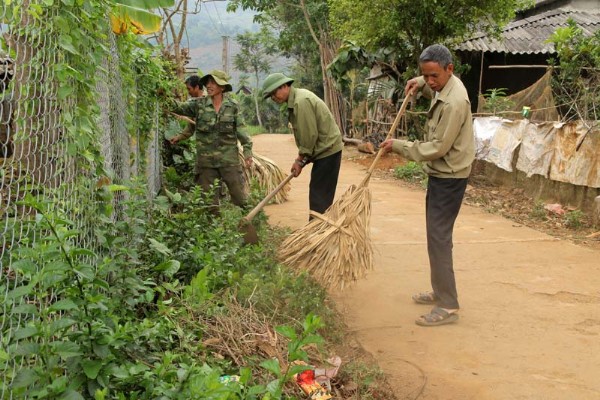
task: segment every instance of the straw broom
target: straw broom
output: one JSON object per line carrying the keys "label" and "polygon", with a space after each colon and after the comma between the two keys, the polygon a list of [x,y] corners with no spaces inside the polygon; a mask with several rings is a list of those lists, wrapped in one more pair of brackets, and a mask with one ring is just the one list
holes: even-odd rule
{"label": "straw broom", "polygon": [[[253,178],[262,190],[267,193],[271,193],[279,184],[285,180],[286,176],[276,163],[268,158],[256,153],[253,153],[253,162],[251,166],[243,168],[244,176],[247,182],[250,182]],[[274,195],[272,202],[277,204],[281,204],[287,200],[291,185],[288,183]],[[240,161],[244,166],[244,156],[241,148],[238,147]]]}
{"label": "straw broom", "polygon": [[[367,185],[376,165],[384,150],[380,148],[365,177],[359,186],[351,185],[343,195],[331,205],[329,209],[323,214],[310,211],[313,218],[308,224],[292,233],[281,245],[279,249],[279,256],[283,264],[308,271],[315,279],[327,287],[343,289],[346,285],[357,280],[373,269],[373,251],[370,238],[371,193]],[[386,138],[390,139],[397,128],[399,122],[407,107],[409,95],[404,100]]]}
{"label": "straw broom", "polygon": [[[243,171],[246,182],[250,182],[252,179],[256,180],[260,188],[267,193],[272,192],[274,188],[278,186],[287,177],[274,161],[256,153],[252,155],[253,162],[251,167],[245,167],[245,160],[242,149],[238,146],[238,154],[242,166],[244,166]],[[287,183],[273,198],[273,203],[280,204],[287,200],[291,185]],[[171,112],[172,115],[181,120],[195,125],[195,121],[185,116],[179,115]]]}

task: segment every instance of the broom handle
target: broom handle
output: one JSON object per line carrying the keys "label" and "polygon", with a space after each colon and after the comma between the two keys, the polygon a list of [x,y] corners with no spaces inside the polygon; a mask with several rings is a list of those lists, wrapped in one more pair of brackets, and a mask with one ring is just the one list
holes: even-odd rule
{"label": "broom handle", "polygon": [[[391,139],[399,124],[400,120],[406,109],[410,98],[412,97],[412,93],[408,93],[404,99],[402,103],[401,107],[391,127],[385,140]],[[376,156],[368,170],[366,176],[361,183],[362,187],[367,185],[377,163],[383,153],[383,148],[380,148]]]}
{"label": "broom handle", "polygon": [[259,203],[254,207],[248,215],[242,219],[246,222],[250,222],[256,215],[268,202],[273,197],[294,177],[291,173],[271,192]]}

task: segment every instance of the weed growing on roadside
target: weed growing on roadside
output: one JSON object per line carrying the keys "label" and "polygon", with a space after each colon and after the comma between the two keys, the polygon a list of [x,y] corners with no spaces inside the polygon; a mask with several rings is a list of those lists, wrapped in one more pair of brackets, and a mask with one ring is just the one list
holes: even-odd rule
{"label": "weed growing on roadside", "polygon": [[413,161],[408,161],[405,165],[397,166],[394,170],[394,175],[396,178],[415,183],[420,182],[423,186],[427,179],[427,174],[423,170],[421,164]]}
{"label": "weed growing on roadside", "polygon": [[367,400],[371,400],[383,398],[378,395],[378,387],[375,385],[379,382],[384,381],[385,377],[384,373],[379,368],[377,365],[368,364],[360,360],[350,361],[344,368],[339,379],[357,383],[356,398]]}
{"label": "weed growing on roadside", "polygon": [[541,221],[546,221],[548,218],[546,209],[543,207],[545,206],[544,202],[540,200],[536,200],[529,214],[531,218]]}
{"label": "weed growing on roadside", "polygon": [[568,211],[564,216],[564,222],[567,227],[574,229],[580,229],[583,225],[583,220],[585,216],[583,212],[580,210],[575,210],[571,211]]}

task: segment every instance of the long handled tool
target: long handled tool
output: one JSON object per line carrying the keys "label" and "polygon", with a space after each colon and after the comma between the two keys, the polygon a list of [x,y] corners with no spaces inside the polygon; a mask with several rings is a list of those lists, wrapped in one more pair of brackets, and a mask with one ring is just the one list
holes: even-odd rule
{"label": "long handled tool", "polygon": [[[343,288],[346,284],[356,280],[361,277],[369,270],[373,268],[373,250],[371,245],[369,227],[371,208],[371,195],[368,184],[376,163],[384,152],[381,147],[365,177],[360,185],[351,185],[345,193],[323,214],[311,213],[314,218],[306,225],[293,233],[283,242],[279,249],[279,256],[284,264],[306,270],[319,282],[328,287],[338,287]],[[407,94],[388,134],[387,139],[392,137],[408,104],[409,97]]]}
{"label": "long handled tool", "polygon": [[243,218],[241,220],[239,224],[239,230],[243,235],[245,245],[246,244],[254,244],[258,243],[258,236],[255,228],[251,222],[258,212],[286,185],[294,176],[290,174],[276,187]]}

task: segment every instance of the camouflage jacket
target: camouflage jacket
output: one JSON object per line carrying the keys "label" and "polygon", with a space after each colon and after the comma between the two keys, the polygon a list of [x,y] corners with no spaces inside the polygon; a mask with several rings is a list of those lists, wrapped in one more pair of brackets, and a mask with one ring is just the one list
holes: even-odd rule
{"label": "camouflage jacket", "polygon": [[238,153],[238,139],[242,146],[244,158],[252,157],[252,143],[248,135],[243,131],[244,125],[239,115],[237,102],[225,96],[218,113],[215,110],[210,97],[195,98],[184,102],[177,102],[170,108],[173,113],[187,116],[195,120],[196,124],[195,129],[197,153],[197,166],[207,168],[218,168],[236,165],[240,164]]}

